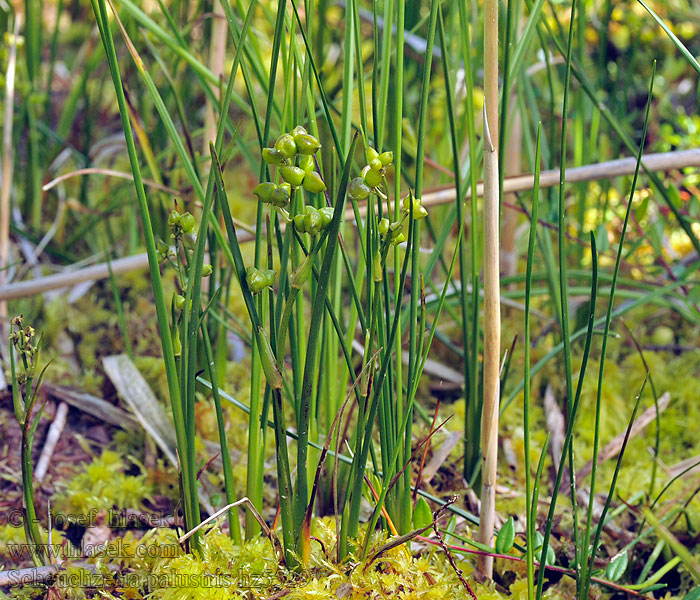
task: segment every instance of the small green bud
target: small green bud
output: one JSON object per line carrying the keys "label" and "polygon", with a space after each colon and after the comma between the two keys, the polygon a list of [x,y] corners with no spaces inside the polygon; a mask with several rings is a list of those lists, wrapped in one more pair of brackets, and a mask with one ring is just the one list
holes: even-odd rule
{"label": "small green bud", "polygon": [[306,174],[304,170],[298,167],[294,166],[281,166],[279,171],[283,179],[291,185],[295,187],[301,186]]}
{"label": "small green bud", "polygon": [[294,138],[291,134],[285,133],[280,136],[275,143],[274,148],[277,152],[281,153],[285,158],[291,158],[296,155],[297,151],[296,142],[295,144]]}
{"label": "small green bud", "polygon": [[382,173],[371,169],[368,164],[363,171],[363,176],[366,184],[371,188],[378,187],[382,183],[383,177]]}
{"label": "small green bud", "polygon": [[178,311],[182,311],[185,307],[185,303],[186,301],[185,297],[179,294],[175,294],[173,300],[174,305],[175,307]]}
{"label": "small green bud", "polygon": [[389,230],[389,226],[390,224],[388,218],[382,218],[378,225],[378,229],[379,233],[383,236],[387,234]]}
{"label": "small green bud", "polygon": [[304,172],[308,173],[313,171],[315,166],[313,156],[311,155],[301,155],[299,162],[299,167],[304,170]]}
{"label": "small green bud", "polygon": [[259,200],[263,202],[269,202],[272,194],[276,190],[277,186],[273,183],[267,182],[260,183],[254,188],[253,193],[258,196]]}
{"label": "small green bud", "polygon": [[292,189],[290,184],[286,182],[283,182],[279,184],[278,187],[286,191],[288,195],[291,195],[291,191]]}
{"label": "small green bud", "polygon": [[321,147],[321,145],[317,138],[307,133],[299,133],[294,135],[294,140],[296,143],[297,149],[299,153],[307,155],[314,155]]}
{"label": "small green bud", "polygon": [[384,152],[379,155],[379,159],[383,166],[385,167],[393,162],[393,152],[391,151],[387,151],[385,152]]}
{"label": "small green bud", "polygon": [[181,216],[179,212],[175,210],[173,210],[170,214],[168,219],[168,223],[171,228],[179,227],[180,225]]}
{"label": "small green bud", "polygon": [[321,177],[318,173],[314,171],[306,174],[303,180],[303,185],[304,189],[312,193],[319,193],[325,191],[327,188]]}
{"label": "small green bud", "polygon": [[273,148],[263,148],[262,153],[263,158],[267,164],[278,166],[282,166],[288,164],[288,161],[283,153]]}
{"label": "small green bud", "polygon": [[347,192],[349,198],[354,201],[358,201],[366,199],[370,195],[371,190],[362,177],[355,177],[348,183]]}
{"label": "small green bud", "polygon": [[326,229],[330,224],[333,218],[334,208],[329,206],[327,206],[318,210],[322,220],[322,229]]}
{"label": "small green bud", "polygon": [[374,158],[368,163],[370,167],[373,171],[379,172],[382,170],[383,166],[379,158],[377,157],[378,158]]}
{"label": "small green bud", "polygon": [[292,130],[291,134],[295,139],[297,135],[306,134],[307,134],[307,131],[303,126],[299,125]]}
{"label": "small green bud", "polygon": [[379,158],[379,154],[378,154],[377,150],[371,147],[366,148],[366,155],[365,153],[366,159],[368,164],[372,162],[375,159]]}
{"label": "small green bud", "polygon": [[203,264],[202,269],[202,277],[209,277],[213,272],[213,268],[211,264]]}
{"label": "small green bud", "polygon": [[192,233],[196,225],[196,221],[193,215],[189,212],[185,212],[185,213],[181,215],[180,221],[180,225],[182,229],[182,231],[186,234]]}

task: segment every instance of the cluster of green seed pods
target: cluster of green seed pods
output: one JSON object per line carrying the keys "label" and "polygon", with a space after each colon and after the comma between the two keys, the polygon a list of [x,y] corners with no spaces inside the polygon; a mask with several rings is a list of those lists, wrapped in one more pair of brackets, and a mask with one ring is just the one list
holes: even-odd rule
{"label": "cluster of green seed pods", "polygon": [[178,238],[183,234],[189,234],[194,232],[196,224],[196,220],[192,214],[188,212],[182,213],[174,209],[170,214],[168,219],[168,223],[172,233],[173,237]]}
{"label": "cluster of green seed pods", "polygon": [[254,267],[248,267],[246,270],[246,281],[249,289],[252,294],[257,294],[264,290],[265,288],[273,286],[276,276],[276,271],[271,269],[260,270]]}
{"label": "cluster of green seed pods", "polygon": [[285,207],[289,200],[289,192],[292,187],[296,188],[301,187],[310,193],[321,193],[327,189],[326,185],[321,176],[315,169],[314,154],[322,147],[317,138],[310,134],[301,126],[297,126],[289,133],[282,134],[275,143],[273,148],[264,148],[262,154],[265,161],[269,164],[277,167],[280,175],[285,183],[276,186],[271,183],[262,183],[257,186],[254,191],[261,201],[269,203],[279,207]]}
{"label": "cluster of green seed pods", "polygon": [[411,193],[403,199],[402,206],[402,217],[397,221],[392,223],[386,218],[382,218],[378,225],[378,231],[383,237],[390,236],[390,243],[395,246],[405,241],[406,237],[405,227],[406,221],[412,211],[414,220],[420,220],[426,217],[428,214],[427,210],[423,207],[421,199],[414,197]]}
{"label": "cluster of green seed pods", "polygon": [[325,207],[318,209],[312,206],[307,205],[302,213],[297,214],[293,220],[295,229],[300,233],[307,233],[311,235],[315,235],[326,229],[331,222],[333,215],[333,207]]}
{"label": "cluster of green seed pods", "polygon": [[362,169],[362,176],[352,179],[348,185],[348,197],[354,201],[358,201],[366,199],[372,190],[380,185],[384,179],[387,167],[393,162],[393,153],[390,151],[379,153],[372,147],[368,147],[366,151],[366,157],[368,164]]}

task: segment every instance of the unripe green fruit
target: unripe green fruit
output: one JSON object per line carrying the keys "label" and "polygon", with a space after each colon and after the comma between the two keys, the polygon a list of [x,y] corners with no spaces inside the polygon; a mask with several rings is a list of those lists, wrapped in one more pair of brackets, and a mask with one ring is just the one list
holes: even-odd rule
{"label": "unripe green fruit", "polygon": [[291,158],[296,155],[297,151],[296,144],[294,138],[291,134],[285,133],[279,137],[275,143],[274,149],[282,154],[286,158]]}
{"label": "unripe green fruit", "polygon": [[311,172],[306,174],[303,180],[303,185],[304,189],[312,193],[319,193],[325,191],[327,188],[320,175],[316,172]]}
{"label": "unripe green fruit", "polygon": [[366,155],[365,153],[366,159],[368,164],[372,162],[372,160],[379,158],[379,154],[378,154],[377,150],[369,146],[366,150]]}
{"label": "unripe green fruit", "polygon": [[388,218],[382,218],[378,225],[378,230],[381,235],[385,235],[388,233],[390,224]]}
{"label": "unripe green fruit", "polygon": [[306,232],[304,220],[304,215],[302,214],[297,214],[293,219],[294,225],[296,230],[300,233],[304,233]]}
{"label": "unripe green fruit", "polygon": [[295,187],[301,186],[306,174],[304,170],[298,167],[294,166],[284,166],[280,167],[279,171],[283,179],[291,185]]}
{"label": "unripe green fruit", "polygon": [[322,227],[322,217],[316,209],[307,213],[304,217],[304,224],[306,232],[311,235],[315,235],[321,231]]}
{"label": "unripe green fruit", "polygon": [[366,168],[363,172],[365,182],[370,188],[374,188],[379,186],[382,182],[383,177],[381,173],[374,170],[370,168]]}
{"label": "unripe green fruit", "polygon": [[374,158],[368,163],[371,169],[374,171],[380,172],[382,170],[383,166],[381,162],[378,157]]}
{"label": "unripe green fruit", "polygon": [[268,202],[272,194],[277,187],[274,183],[268,182],[259,183],[254,189],[253,193],[258,196],[260,200],[264,202]]}
{"label": "unripe green fruit", "polygon": [[290,194],[287,188],[280,185],[274,190],[269,199],[269,202],[275,206],[282,208],[286,207],[288,205],[290,198]]}
{"label": "unripe green fruit", "polygon": [[168,223],[171,228],[180,225],[181,216],[179,212],[175,210],[173,210],[170,214],[168,219]]}
{"label": "unripe green fruit", "polygon": [[297,135],[306,134],[307,134],[307,130],[302,126],[298,125],[292,130],[291,134],[295,139]]}
{"label": "unripe green fruit", "polygon": [[273,148],[263,148],[262,153],[263,158],[267,164],[278,166],[282,166],[287,164],[287,159],[283,153]]}
{"label": "unripe green fruit", "polygon": [[357,177],[352,179],[348,185],[347,190],[348,197],[352,200],[357,201],[366,199],[370,195],[371,190],[362,177]]}
{"label": "unripe green fruit", "polygon": [[317,138],[307,133],[294,134],[294,141],[296,142],[297,150],[299,153],[307,155],[312,155],[318,151],[321,147],[321,145]]}
{"label": "unripe green fruit", "polygon": [[387,151],[379,155],[379,159],[383,166],[385,166],[385,167],[393,162],[393,152],[391,151]]}
{"label": "unripe green fruit", "polygon": [[213,273],[213,269],[212,265],[208,264],[203,264],[202,269],[202,277],[208,277]]}
{"label": "unripe green fruit", "polygon": [[182,311],[184,309],[186,300],[185,297],[179,294],[175,294],[173,302],[175,307],[178,311]]}
{"label": "unripe green fruit", "polygon": [[180,225],[184,233],[189,234],[194,230],[196,223],[194,216],[187,212],[182,214],[180,220]]}
{"label": "unripe green fruit", "polygon": [[322,227],[323,229],[327,228],[330,224],[333,218],[334,208],[329,206],[327,206],[318,210],[322,220]]}
{"label": "unripe green fruit", "polygon": [[312,172],[315,166],[313,156],[311,155],[301,155],[299,162],[299,167],[307,173]]}

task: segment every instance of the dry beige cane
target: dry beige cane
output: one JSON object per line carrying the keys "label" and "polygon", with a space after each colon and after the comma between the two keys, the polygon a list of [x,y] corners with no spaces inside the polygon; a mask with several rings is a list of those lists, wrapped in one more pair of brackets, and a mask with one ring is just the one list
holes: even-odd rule
{"label": "dry beige cane", "polygon": [[[495,516],[495,492],[497,465],[498,434],[500,328],[499,251],[499,177],[498,154],[498,0],[485,0],[484,47],[485,102],[484,107],[484,298],[484,327],[483,404],[481,434],[482,463],[481,467],[482,481],[479,539],[482,543],[492,547]],[[481,556],[479,569],[490,579],[493,571],[493,557]]]}

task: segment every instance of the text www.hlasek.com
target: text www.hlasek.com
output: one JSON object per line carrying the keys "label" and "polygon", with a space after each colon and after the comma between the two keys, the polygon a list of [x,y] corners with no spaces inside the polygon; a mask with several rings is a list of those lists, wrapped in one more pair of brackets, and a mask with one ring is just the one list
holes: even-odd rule
{"label": "text www.hlasek.com", "polygon": [[99,544],[95,545],[85,544],[79,549],[69,544],[45,544],[38,546],[31,544],[7,544],[7,552],[13,561],[18,562],[29,559],[37,554],[47,556],[59,560],[83,558],[97,554],[104,558],[126,558],[134,556],[141,558],[175,558],[182,552],[178,544],[138,544],[127,549],[118,544]]}

